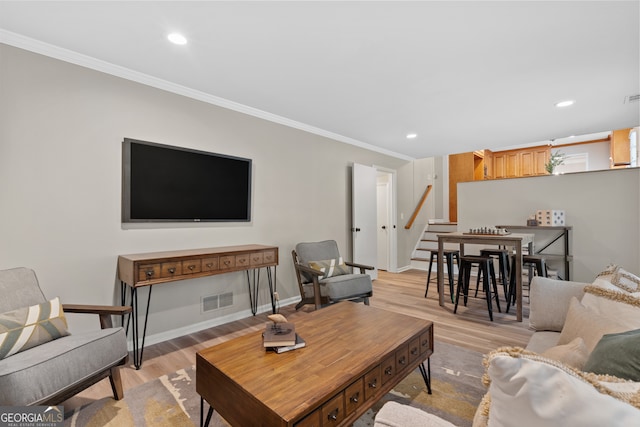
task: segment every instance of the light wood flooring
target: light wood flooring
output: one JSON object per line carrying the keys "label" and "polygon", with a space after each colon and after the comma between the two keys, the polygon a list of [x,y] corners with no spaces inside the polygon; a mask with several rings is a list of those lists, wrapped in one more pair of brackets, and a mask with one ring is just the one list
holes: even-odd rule
{"label": "light wood flooring", "polygon": [[[380,271],[378,280],[374,281],[374,295],[370,300],[370,306],[429,320],[434,323],[435,347],[437,352],[437,342],[446,342],[484,353],[504,345],[525,346],[532,333],[527,327],[529,309],[526,295],[523,308],[524,322],[517,322],[515,318],[515,308],[510,309],[510,314],[500,313],[494,308],[494,322],[489,321],[486,302],[481,296],[470,299],[467,307],[460,305],[457,314],[454,314],[447,286],[444,308],[439,306],[435,274],[432,275],[428,298],[424,298],[426,278],[426,272],[419,270],[410,270],[402,273],[391,273]],[[132,364],[120,369],[125,393],[132,388],[164,375],[195,364],[195,355],[197,351],[246,333],[250,330],[258,330],[262,328],[268,312],[146,347],[141,369],[136,371]],[[105,379],[63,403],[66,411],[100,398],[111,396],[109,381]],[[314,308],[308,305],[296,312],[293,305],[279,308],[281,313],[294,322],[296,317],[304,316]],[[504,298],[501,294],[503,312],[505,307]]]}

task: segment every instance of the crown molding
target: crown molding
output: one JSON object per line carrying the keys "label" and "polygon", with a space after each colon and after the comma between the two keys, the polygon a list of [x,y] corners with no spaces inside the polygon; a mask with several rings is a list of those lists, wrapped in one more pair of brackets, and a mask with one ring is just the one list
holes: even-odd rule
{"label": "crown molding", "polygon": [[107,62],[99,59],[2,29],[0,29],[0,42],[12,46],[111,75],[183,96],[259,118],[310,133],[379,153],[404,160],[414,160],[414,158],[354,139],[281,116],[235,102],[200,91]]}

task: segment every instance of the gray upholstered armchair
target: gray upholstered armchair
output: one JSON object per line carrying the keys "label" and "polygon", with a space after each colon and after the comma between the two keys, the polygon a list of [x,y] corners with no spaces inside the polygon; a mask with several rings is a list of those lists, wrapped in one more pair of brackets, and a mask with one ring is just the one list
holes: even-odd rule
{"label": "gray upholstered armchair", "polygon": [[[131,311],[130,307],[60,305],[58,298],[48,301],[41,291],[34,271],[26,268],[16,268],[0,271],[0,406],[45,405],[57,405],[101,379],[109,377],[115,399],[123,397],[119,366],[126,363],[128,356],[126,336],[122,327],[111,328],[111,315],[123,315]],[[101,329],[72,335],[66,329],[65,313],[92,313],[99,314]]]}
{"label": "gray upholstered armchair", "polygon": [[[342,261],[337,244],[333,239],[324,241],[316,242],[298,243],[292,253],[294,266],[302,300],[296,306],[296,310],[307,304],[314,304],[318,309],[322,306],[344,300],[363,301],[367,306],[372,295],[372,280],[365,270],[371,270],[375,267]],[[359,269],[359,273],[354,273],[355,269]]]}

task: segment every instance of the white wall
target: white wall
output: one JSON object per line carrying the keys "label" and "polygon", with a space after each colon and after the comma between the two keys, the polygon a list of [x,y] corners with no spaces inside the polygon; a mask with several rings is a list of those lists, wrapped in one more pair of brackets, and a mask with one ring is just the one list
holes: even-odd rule
{"label": "white wall", "polygon": [[459,230],[485,226],[502,225],[525,225],[527,218],[539,209],[565,210],[567,225],[572,226],[573,275],[571,280],[590,281],[610,263],[615,263],[636,274],[640,273],[640,169],[634,168],[537,177],[471,182],[458,184]]}
{"label": "white wall", "polygon": [[[110,304],[120,300],[116,267],[119,254],[257,243],[279,246],[280,265],[277,270],[277,287],[282,300],[298,297],[290,253],[296,242],[335,238],[344,255],[350,257],[350,164],[354,162],[397,170],[400,184],[412,181],[411,162],[373,152],[43,56],[0,44],[0,269],[25,266],[35,269],[47,297],[60,296],[64,303]],[[250,158],[254,165],[253,221],[249,224],[197,224],[144,227],[125,229],[121,226],[121,141],[126,137]],[[151,339],[181,328],[249,315],[248,293],[244,273],[233,273],[154,286],[148,333]],[[235,306],[205,314],[200,313],[200,297],[233,290]],[[398,185],[398,211],[408,212],[416,205],[411,187]],[[407,243],[407,233],[398,233],[399,249],[398,266],[407,265],[414,242]],[[89,329],[85,318],[68,316],[73,330]],[[262,306],[269,301],[263,287],[259,302]],[[139,298],[147,297],[144,289]]]}

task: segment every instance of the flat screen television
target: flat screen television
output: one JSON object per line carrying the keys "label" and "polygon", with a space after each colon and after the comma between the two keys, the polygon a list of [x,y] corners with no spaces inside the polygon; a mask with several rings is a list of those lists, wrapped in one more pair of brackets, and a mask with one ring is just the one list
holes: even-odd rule
{"label": "flat screen television", "polygon": [[143,141],[125,138],[123,142],[122,219],[123,223],[146,222],[249,222],[251,218],[251,188],[252,160],[248,159]]}

